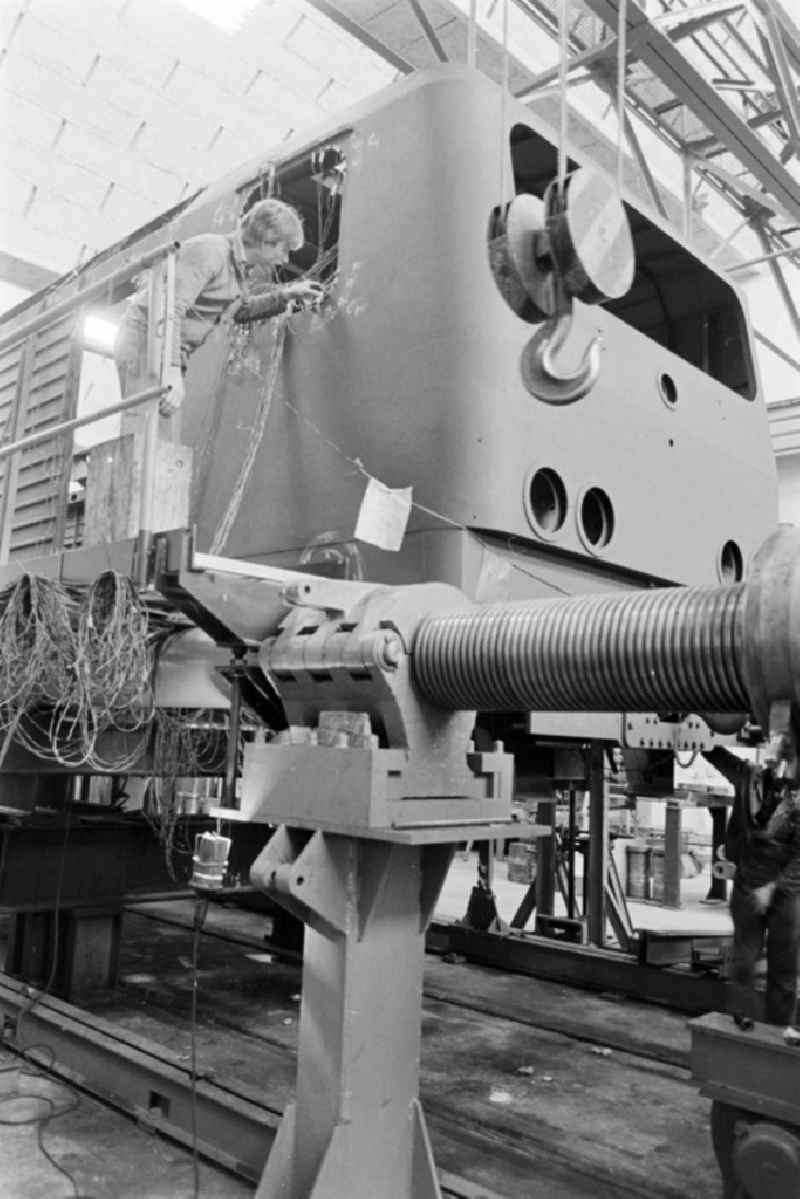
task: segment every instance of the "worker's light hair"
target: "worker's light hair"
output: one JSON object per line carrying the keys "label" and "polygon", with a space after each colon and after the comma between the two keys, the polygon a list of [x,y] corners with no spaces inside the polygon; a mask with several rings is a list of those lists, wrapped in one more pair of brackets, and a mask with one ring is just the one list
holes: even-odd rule
{"label": "worker's light hair", "polygon": [[290,251],[300,250],[304,243],[304,236],[301,218],[293,207],[281,200],[269,198],[255,204],[242,219],[241,226],[242,239],[245,245],[259,245],[266,241],[277,243],[285,241]]}

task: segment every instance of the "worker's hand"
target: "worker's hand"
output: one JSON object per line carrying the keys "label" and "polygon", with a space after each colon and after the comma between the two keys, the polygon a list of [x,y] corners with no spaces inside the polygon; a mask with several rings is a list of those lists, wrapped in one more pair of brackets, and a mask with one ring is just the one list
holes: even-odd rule
{"label": "worker's hand", "polygon": [[775,882],[769,882],[756,889],[752,893],[752,901],[756,911],[760,913],[766,912],[770,906],[775,892]]}
{"label": "worker's hand", "polygon": [[166,382],[170,390],[159,400],[159,411],[161,416],[170,418],[181,406],[185,397],[185,391],[182,371],[178,366],[169,367],[166,378]]}
{"label": "worker's hand", "polygon": [[282,287],[282,293],[284,298],[290,306],[314,307],[320,303],[325,294],[325,288],[320,283],[301,279],[287,284]]}

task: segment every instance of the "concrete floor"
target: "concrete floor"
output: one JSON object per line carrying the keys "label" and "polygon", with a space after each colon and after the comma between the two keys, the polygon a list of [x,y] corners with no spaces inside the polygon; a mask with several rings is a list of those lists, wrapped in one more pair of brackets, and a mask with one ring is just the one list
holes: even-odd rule
{"label": "concrete floor", "polygon": [[[194,1193],[193,1168],[190,1153],[138,1127],[134,1122],[88,1096],[30,1069],[19,1069],[20,1058],[0,1048],[0,1121],[27,1121],[54,1111],[64,1113],[41,1124],[41,1138],[48,1153],[76,1180],[77,1192],[67,1177],[49,1161],[37,1143],[37,1124],[27,1122],[16,1127],[4,1125],[0,1134],[0,1196],[4,1199],[191,1199]],[[252,1188],[241,1181],[200,1162],[200,1194],[203,1199],[243,1199],[252,1195]]]}
{"label": "concrete floor", "polygon": [[[555,984],[429,959],[423,1031],[423,1092],[440,1166],[512,1199],[610,1199],[616,1177],[625,1196],[645,1194],[648,1171],[656,1167],[666,1195],[717,1194],[717,1178],[705,1127],[707,1105],[670,1066],[647,1066],[624,1051],[597,1057],[587,1042],[624,1037],[632,1052],[660,1040],[670,1047],[676,1065],[685,1061],[688,1045],[683,1018],[644,1005],[613,1003]],[[66,1112],[41,1127],[45,1147],[76,1178],[79,1199],[189,1199],[194,1194],[192,1156],[86,1095],[49,1079],[24,1077],[17,1057],[0,1052],[0,1120],[16,1120],[55,1108]],[[200,1062],[226,1076],[254,1082],[267,1076],[272,1097],[281,1107],[293,1090],[297,973],[286,979],[243,942],[263,937],[263,916],[224,908],[211,912],[211,924],[242,938],[238,946],[205,937],[202,950],[201,1021],[197,1034]],[[101,1009],[130,1029],[181,1052],[187,1039],[187,931],[164,929],[142,917],[126,917],[122,991]],[[0,1199],[75,1199],[74,1187],[40,1152],[35,1124],[3,1128],[0,1137]],[[635,927],[726,932],[731,926],[725,906],[703,904],[709,881],[704,877],[683,881],[684,908],[677,912],[647,904],[630,904]],[[477,868],[474,855],[456,857],[437,910],[443,919],[463,916]],[[245,1199],[253,1188],[221,1171],[201,1163],[201,1199]],[[510,921],[526,886],[508,880],[505,862],[496,863],[495,891],[501,916]],[[487,995],[504,1018],[480,1014]],[[474,1128],[482,1128],[488,1140],[479,1152],[474,1143]],[[681,1190],[681,1178],[699,1180],[703,1190]],[[548,1028],[524,1026],[527,1012]],[[49,1100],[15,1098],[23,1091]],[[532,1068],[529,1077],[519,1075],[520,1065]],[[222,1038],[219,1017],[224,1013],[227,1026]],[[458,1012],[446,996],[457,994]]]}

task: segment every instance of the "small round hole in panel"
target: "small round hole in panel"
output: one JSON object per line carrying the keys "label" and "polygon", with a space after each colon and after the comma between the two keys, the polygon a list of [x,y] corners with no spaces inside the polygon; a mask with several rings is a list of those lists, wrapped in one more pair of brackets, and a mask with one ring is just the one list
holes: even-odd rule
{"label": "small round hole in panel", "polygon": [[743,556],[740,548],[734,540],[729,540],[724,543],[720,551],[717,568],[720,580],[727,585],[740,582],[744,576],[744,567]]}
{"label": "small round hole in panel", "polygon": [[526,483],[525,504],[526,514],[531,525],[539,535],[546,538],[554,536],[564,525],[568,508],[567,492],[561,476],[551,468],[540,468],[529,475]]}
{"label": "small round hole in panel", "polygon": [[591,487],[584,493],[580,506],[578,524],[580,535],[586,546],[593,551],[599,551],[608,545],[614,533],[615,521],[613,506],[607,493],[599,487]]}
{"label": "small round hole in panel", "polygon": [[660,372],[658,379],[658,384],[660,393],[663,400],[668,407],[673,408],[677,405],[678,399],[678,390],[677,385],[671,375],[666,372]]}

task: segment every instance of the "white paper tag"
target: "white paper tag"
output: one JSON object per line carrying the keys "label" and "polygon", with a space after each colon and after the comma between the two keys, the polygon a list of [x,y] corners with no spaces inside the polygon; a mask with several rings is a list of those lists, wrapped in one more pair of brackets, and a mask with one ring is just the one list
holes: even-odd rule
{"label": "white paper tag", "polygon": [[391,489],[375,478],[369,478],[362,500],[354,533],[356,538],[388,551],[396,551],[401,548],[411,509],[413,488]]}

